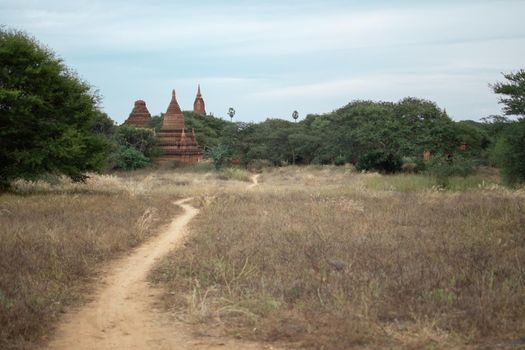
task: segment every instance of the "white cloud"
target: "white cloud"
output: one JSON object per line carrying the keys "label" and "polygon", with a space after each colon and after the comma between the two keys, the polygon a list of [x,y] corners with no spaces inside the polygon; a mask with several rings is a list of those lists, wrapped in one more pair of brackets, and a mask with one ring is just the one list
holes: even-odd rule
{"label": "white cloud", "polygon": [[211,109],[226,110],[229,104],[237,103],[251,118],[257,119],[301,106],[312,112],[330,111],[354,98],[397,99],[409,95],[433,99],[459,117],[495,113],[500,109],[486,84],[501,79],[499,72],[521,68],[525,51],[525,28],[522,23],[525,1],[487,1],[363,2],[356,6],[347,1],[326,3],[319,1],[231,2],[161,2],[82,0],[70,1],[4,0],[0,4],[0,23],[26,30],[54,49],[86,79],[99,88],[105,97],[105,107],[117,120],[127,115],[133,98],[146,98],[154,110],[162,111],[170,90],[175,87],[185,101],[192,102],[195,86],[201,82]]}
{"label": "white cloud", "polygon": [[139,5],[135,3],[87,1],[75,2],[54,2],[26,2],[22,1],[3,8],[4,21],[11,25],[19,25],[36,33],[42,32],[61,37],[66,50],[73,48],[77,50],[90,49],[117,51],[158,51],[206,49],[208,53],[243,55],[269,55],[298,54],[326,50],[432,42],[458,40],[474,40],[487,37],[504,37],[512,33],[525,36],[525,30],[521,24],[521,14],[525,7],[519,2],[458,4],[441,6],[424,3],[410,8],[361,9],[354,11],[342,11],[328,6],[320,13],[304,12],[276,14],[272,16],[263,16],[249,8],[240,8],[233,6],[178,6]]}

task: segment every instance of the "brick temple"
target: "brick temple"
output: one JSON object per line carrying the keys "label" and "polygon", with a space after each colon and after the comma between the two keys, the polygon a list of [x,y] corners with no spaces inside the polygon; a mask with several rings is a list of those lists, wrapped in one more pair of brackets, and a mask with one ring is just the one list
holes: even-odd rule
{"label": "brick temple", "polygon": [[132,125],[138,128],[143,128],[147,127],[151,119],[151,115],[146,106],[145,101],[141,100],[136,100],[131,113],[124,123],[124,125],[131,126]]}
{"label": "brick temple", "polygon": [[[203,152],[196,140],[194,129],[190,131],[185,128],[185,122],[184,117],[176,98],[175,89],[172,92],[172,98],[164,116],[163,124],[161,129],[157,134],[158,143],[162,153],[158,160],[163,161],[178,161],[184,163],[194,163],[203,159]],[[204,102],[202,105],[204,109]]]}
{"label": "brick temple", "polygon": [[194,103],[194,112],[201,115],[206,115],[205,106],[204,100],[203,100],[200,87],[200,83],[198,86],[197,94]]}

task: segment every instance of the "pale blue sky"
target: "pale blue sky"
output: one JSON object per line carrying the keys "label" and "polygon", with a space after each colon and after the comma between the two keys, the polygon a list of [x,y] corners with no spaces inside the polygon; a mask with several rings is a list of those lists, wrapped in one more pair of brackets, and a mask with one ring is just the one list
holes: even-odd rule
{"label": "pale blue sky", "polygon": [[74,1],[0,0],[0,23],[8,27],[25,30],[50,47],[98,91],[103,97],[102,109],[120,124],[128,115],[136,99],[144,99],[152,115],[164,112],[170,100],[172,87],[176,89],[180,106],[187,110],[192,108],[197,86],[200,82],[208,111],[223,118],[231,105],[237,110],[235,120],[260,121],[270,117],[289,118],[296,108],[302,117],[309,113],[329,112],[355,99],[366,99],[396,101],[406,96],[420,97],[435,101],[455,119],[476,119],[500,112],[500,106],[487,84],[502,80],[501,73],[525,68],[525,27],[523,20],[525,1],[496,0],[416,1],[283,1],[166,1],[130,1],[78,0]]}

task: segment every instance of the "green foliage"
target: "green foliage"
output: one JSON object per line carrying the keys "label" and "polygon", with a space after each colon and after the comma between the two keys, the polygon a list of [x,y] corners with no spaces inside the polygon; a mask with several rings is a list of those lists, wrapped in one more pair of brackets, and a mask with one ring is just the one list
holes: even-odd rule
{"label": "green foliage", "polygon": [[386,173],[393,173],[397,172],[401,170],[402,162],[401,158],[393,154],[379,151],[372,151],[359,159],[358,163],[356,165],[356,169],[360,171],[369,171],[374,170]]}
{"label": "green foliage", "polygon": [[449,179],[454,176],[465,177],[474,173],[474,169],[472,160],[457,156],[456,157],[442,156],[435,156],[425,165],[425,174],[433,176],[437,179],[439,187],[447,188],[449,185]]}
{"label": "green foliage", "polygon": [[504,117],[492,117],[491,130],[495,135],[496,142],[492,154],[492,159],[496,165],[500,167],[504,182],[509,185],[513,186],[525,182],[525,119],[522,118],[525,116],[525,70],[522,69],[515,73],[503,74],[508,81],[504,83],[497,83],[492,86],[495,93],[505,95],[500,101],[504,106],[503,110],[506,115],[517,115],[521,117],[518,122],[513,122]]}
{"label": "green foliage", "polygon": [[115,169],[119,169],[127,171],[138,169],[146,167],[149,163],[149,158],[145,157],[143,153],[132,147],[127,147],[122,145],[118,145],[116,151],[112,154],[113,166]]}
{"label": "green foliage", "polygon": [[98,111],[97,112],[94,119],[92,123],[92,131],[97,134],[105,136],[107,138],[111,138],[114,134],[117,129],[115,122],[105,113]]}
{"label": "green foliage", "polygon": [[367,177],[364,182],[365,187],[370,189],[382,191],[411,192],[417,192],[426,191],[438,188],[444,189],[448,191],[457,191],[461,192],[468,191],[476,191],[488,185],[494,185],[495,183],[485,177],[476,176],[458,177],[454,176],[445,178],[439,178],[435,176],[430,176],[423,174],[393,174],[395,175]]}
{"label": "green foliage", "polygon": [[525,182],[525,119],[518,122],[512,123],[512,127],[508,127],[498,142],[495,149],[496,162],[500,168],[505,183],[512,185],[516,185]]}
{"label": "green foliage", "polygon": [[[474,154],[480,153],[487,145],[486,132],[481,128],[476,128],[466,124],[459,127],[433,102],[414,98],[407,98],[397,103],[365,101],[355,101],[331,113],[323,115],[309,115],[300,122],[292,122],[280,119],[268,119],[260,123],[235,123],[211,116],[203,116],[190,112],[184,112],[186,127],[195,130],[198,142],[206,151],[221,145],[227,145],[230,149],[232,158],[239,159],[243,165],[247,165],[256,160],[266,160],[277,166],[289,164],[337,164],[354,163],[372,151],[387,155],[391,154],[392,160],[405,156],[413,157],[417,162],[425,149],[437,153],[456,153],[461,142],[472,144],[469,149]],[[154,117],[149,126],[160,129],[163,115]],[[207,153],[213,154],[216,150]]]}
{"label": "green foliage", "polygon": [[150,129],[142,128],[137,128],[133,126],[119,126],[116,131],[114,137],[116,144],[122,146],[129,148],[133,148],[140,152],[146,157],[150,158],[155,156],[159,154],[159,150],[157,146],[157,142],[154,131]]}
{"label": "green foliage", "polygon": [[232,149],[227,145],[222,144],[209,148],[206,153],[207,157],[212,159],[215,169],[219,170],[223,168],[231,158],[232,154]]}
{"label": "green foliage", "polygon": [[250,174],[246,170],[238,168],[223,168],[219,174],[219,178],[225,180],[234,180],[248,182],[250,181]]}
{"label": "green foliage", "polygon": [[97,97],[91,92],[88,84],[82,81],[52,52],[24,33],[16,31],[7,31],[0,28],[0,165],[0,186],[5,187],[15,178],[34,179],[46,173],[63,174],[80,181],[86,178],[84,172],[101,170],[105,165],[110,145],[104,134],[110,131],[110,127],[96,107]]}
{"label": "green foliage", "polygon": [[152,116],[149,122],[148,123],[148,127],[155,130],[156,132],[160,131],[162,126],[164,117],[164,113],[162,113],[158,116]]}
{"label": "green foliage", "polygon": [[345,157],[341,155],[340,155],[336,157],[334,161],[334,165],[339,166],[345,165],[346,161]]}
{"label": "green foliage", "polygon": [[522,69],[514,73],[503,74],[507,81],[508,82],[501,82],[497,83],[492,86],[493,89],[496,94],[506,95],[500,99],[500,103],[504,104],[503,112],[507,115],[512,115],[525,116],[525,70]]}

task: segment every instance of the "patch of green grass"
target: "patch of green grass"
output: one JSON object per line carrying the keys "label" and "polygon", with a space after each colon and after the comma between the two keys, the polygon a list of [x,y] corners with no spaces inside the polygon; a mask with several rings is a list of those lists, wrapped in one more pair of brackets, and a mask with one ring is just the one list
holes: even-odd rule
{"label": "patch of green grass", "polygon": [[233,180],[249,182],[251,177],[250,173],[247,170],[239,168],[226,168],[222,170],[221,170],[218,175],[219,179],[226,180]]}
{"label": "patch of green grass", "polygon": [[493,181],[488,180],[476,175],[464,177],[458,177],[440,178],[432,176],[422,175],[399,174],[395,175],[381,175],[364,178],[365,187],[373,190],[380,191],[411,192],[418,192],[435,189],[439,189],[458,192],[478,190],[487,186],[495,184]]}

